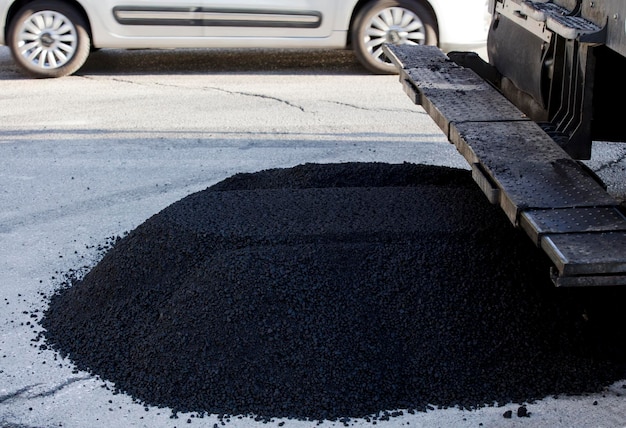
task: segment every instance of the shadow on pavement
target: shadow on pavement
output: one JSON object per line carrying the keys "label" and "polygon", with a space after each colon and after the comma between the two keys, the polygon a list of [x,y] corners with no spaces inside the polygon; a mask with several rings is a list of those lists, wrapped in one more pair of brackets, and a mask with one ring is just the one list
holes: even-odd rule
{"label": "shadow on pavement", "polygon": [[114,73],[129,74],[162,73],[201,74],[232,72],[256,73],[260,72],[316,74],[368,74],[358,62],[350,50],[295,50],[277,49],[273,50],[257,49],[187,49],[165,50],[113,50],[107,49],[93,52],[84,66],[77,74],[105,74]]}

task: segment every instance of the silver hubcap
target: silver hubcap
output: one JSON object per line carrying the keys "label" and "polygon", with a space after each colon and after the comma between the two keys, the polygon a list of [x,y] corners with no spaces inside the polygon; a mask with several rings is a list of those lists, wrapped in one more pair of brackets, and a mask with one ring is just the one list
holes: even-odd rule
{"label": "silver hubcap", "polygon": [[384,9],[371,19],[366,28],[364,36],[364,41],[369,53],[378,61],[382,62],[386,62],[382,48],[383,43],[398,44],[423,44],[425,41],[425,29],[423,24],[419,17],[410,10],[398,7]]}
{"label": "silver hubcap", "polygon": [[77,47],[78,39],[76,27],[67,17],[57,11],[40,11],[30,16],[23,22],[18,35],[18,46],[20,55],[29,61],[33,66],[44,69],[52,69],[64,66],[75,54]]}

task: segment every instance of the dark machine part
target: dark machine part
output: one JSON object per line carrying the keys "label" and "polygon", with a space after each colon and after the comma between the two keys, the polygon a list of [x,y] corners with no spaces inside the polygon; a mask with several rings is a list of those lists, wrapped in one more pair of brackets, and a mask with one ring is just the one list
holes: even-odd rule
{"label": "dark machine part", "polygon": [[[386,55],[397,66],[405,92],[415,103],[421,105],[470,165],[473,178],[491,203],[499,205],[513,225],[525,231],[534,243],[546,253],[553,263],[552,278],[557,287],[626,286],[626,215],[619,204],[581,163],[573,159],[539,124],[532,120],[483,77],[473,70],[461,65],[434,46],[389,45],[384,47]],[[464,60],[471,61],[469,54]]]}
{"label": "dark machine part", "polygon": [[626,128],[622,123],[622,107],[614,105],[626,97],[626,2],[622,0],[555,0],[551,1],[509,0],[491,0],[490,7],[493,17],[488,39],[489,64],[494,69],[485,74],[485,66],[478,66],[476,71],[493,84],[514,104],[532,120],[536,122],[574,159],[590,159],[592,141],[626,141]]}
{"label": "dark machine part", "polygon": [[593,141],[626,141],[622,102],[626,99],[626,0],[490,0],[490,10],[493,16],[488,39],[488,63],[472,52],[454,52],[446,54],[434,46],[384,46],[385,53],[398,69],[405,92],[417,104],[421,105],[471,166],[472,176],[491,203],[499,205],[513,225],[525,231],[537,247],[541,248],[553,263],[552,279],[558,287],[626,286],[626,210],[578,159],[590,159]]}

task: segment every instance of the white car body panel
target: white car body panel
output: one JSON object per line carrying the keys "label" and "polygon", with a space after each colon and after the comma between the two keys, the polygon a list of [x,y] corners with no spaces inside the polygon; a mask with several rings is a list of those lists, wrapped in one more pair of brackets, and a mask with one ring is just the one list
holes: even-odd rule
{"label": "white car body panel", "polygon": [[[491,20],[491,16],[488,9],[488,0],[482,0],[482,8],[480,1],[457,0],[428,0],[438,18],[439,32],[439,44],[443,51],[473,49],[484,45]],[[468,22],[473,23],[473,25],[468,25]]]}
{"label": "white car body panel", "polygon": [[[260,2],[252,0],[243,1],[215,0],[77,0],[87,13],[91,28],[93,45],[98,48],[175,48],[179,47],[266,48],[306,47],[329,48],[347,48],[349,25],[357,0],[273,0]],[[438,17],[440,46],[445,50],[477,47],[485,43],[488,23],[486,0],[428,0]],[[151,18],[163,19],[169,15],[181,20],[208,19],[226,20],[230,18],[235,22],[243,22],[243,26],[215,25],[130,25],[117,22],[112,9],[121,5],[144,10],[144,14],[134,11],[135,15],[127,11],[126,20],[134,16],[147,21]],[[15,0],[0,0],[0,24],[2,28],[0,35],[0,44],[5,44],[5,29],[8,10]],[[278,21],[285,20],[282,25],[250,25],[251,21],[263,19],[266,12],[276,12],[272,18]],[[311,12],[319,13],[320,19],[319,25],[310,27],[287,24],[290,14],[294,21],[311,23]]]}
{"label": "white car body panel", "polygon": [[[133,3],[120,0],[104,0],[94,3],[96,13],[90,15],[93,43],[96,48],[168,48],[185,47],[258,48],[314,47],[345,48],[351,9],[357,0],[349,0],[350,8],[339,7],[339,2],[331,0],[274,0],[270,2],[263,2],[262,8],[258,2],[251,1],[234,3],[227,0],[209,0],[202,2],[189,2],[185,0],[131,0]],[[241,22],[240,26],[218,25],[193,26],[123,25],[117,22],[112,11],[115,6],[130,4],[135,7],[155,9],[162,8],[175,8],[181,11],[188,9],[188,19],[212,19],[218,22],[222,21]],[[320,25],[308,29],[314,13],[320,16]],[[265,19],[274,20],[273,25],[248,25]],[[297,28],[299,23],[304,28]],[[141,17],[147,19],[148,15]]]}
{"label": "white car body panel", "polygon": [[[129,48],[156,47],[168,48],[179,47],[282,47],[287,45],[298,46],[345,46],[345,40],[340,42],[335,34],[337,2],[332,0],[272,0],[259,7],[259,2],[249,1],[231,2],[227,0],[212,0],[191,2],[186,0],[133,0],[124,2],[123,0],[104,0],[94,3],[96,10],[95,16],[89,18],[92,22],[93,42],[95,47],[125,47]],[[175,9],[182,19],[211,20],[215,25],[180,25],[172,26],[146,25],[130,25],[118,23],[112,12],[115,6],[132,5],[133,7],[150,9],[153,11],[135,11],[135,18],[145,21],[165,19],[172,13],[165,9]],[[315,14],[319,16],[319,25],[315,25]],[[345,35],[346,27],[339,33]],[[269,20],[270,24],[262,23]]]}
{"label": "white car body panel", "polygon": [[[201,27],[197,26],[182,25],[174,27],[150,25],[127,25],[119,23],[115,18],[113,11],[115,7],[126,5],[141,8],[151,8],[164,11],[171,9],[179,10],[180,19],[192,19],[195,15],[194,11],[201,8],[203,4],[203,0],[132,0],[128,1],[122,0],[80,0],[88,14],[91,23],[93,44],[97,47],[124,47],[124,44],[118,46],[114,40],[118,39],[122,40],[129,39],[128,47],[133,47],[132,39],[138,43],[143,39],[162,39],[161,43],[166,39],[172,39],[201,38],[203,35]],[[174,38],[171,33],[175,33]],[[184,17],[180,15],[184,13]]]}

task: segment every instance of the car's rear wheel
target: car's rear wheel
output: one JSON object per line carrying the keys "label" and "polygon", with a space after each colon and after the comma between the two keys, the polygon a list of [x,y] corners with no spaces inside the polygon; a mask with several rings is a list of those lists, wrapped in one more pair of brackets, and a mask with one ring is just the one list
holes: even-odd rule
{"label": "car's rear wheel", "polygon": [[360,62],[370,71],[380,74],[394,74],[396,70],[392,63],[387,59],[382,50],[383,44],[415,44],[438,45],[438,39],[436,18],[430,10],[418,1],[404,0],[374,0],[364,6],[355,17],[351,35],[352,48]]}
{"label": "car's rear wheel", "polygon": [[74,73],[85,63],[90,51],[90,40],[85,19],[72,7],[57,1],[44,0],[29,3],[19,11],[11,21],[8,32],[7,43],[17,64],[28,73],[36,77],[60,77]]}

